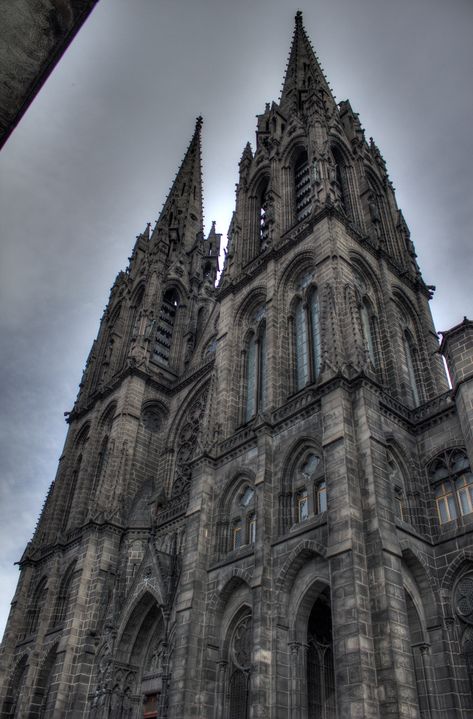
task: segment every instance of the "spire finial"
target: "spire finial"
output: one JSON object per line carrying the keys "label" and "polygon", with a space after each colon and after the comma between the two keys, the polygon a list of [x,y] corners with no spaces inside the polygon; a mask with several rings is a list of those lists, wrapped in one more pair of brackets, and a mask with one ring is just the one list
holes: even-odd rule
{"label": "spire finial", "polygon": [[200,114],[196,119],[195,130],[196,132],[201,130],[203,123],[203,118]]}
{"label": "spire finial", "polygon": [[283,111],[290,111],[298,107],[299,99],[299,92],[307,93],[309,89],[323,89],[335,106],[333,95],[304,28],[302,18],[302,11],[298,10],[295,16],[295,24],[290,52],[279,105]]}

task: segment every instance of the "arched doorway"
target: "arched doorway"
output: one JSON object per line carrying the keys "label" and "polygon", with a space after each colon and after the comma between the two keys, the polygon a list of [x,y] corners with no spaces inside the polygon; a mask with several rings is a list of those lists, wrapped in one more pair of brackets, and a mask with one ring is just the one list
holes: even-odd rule
{"label": "arched doorway", "polygon": [[107,715],[116,719],[136,719],[140,717],[151,719],[164,716],[167,705],[167,688],[169,683],[170,663],[170,655],[167,628],[163,613],[155,597],[148,590],[136,603],[117,642],[114,654],[103,652],[97,661],[95,692],[91,698],[91,719],[101,719]]}
{"label": "arched doorway", "polygon": [[307,630],[307,706],[309,719],[336,719],[335,684],[333,654],[332,624],[328,590],[317,598],[312,607],[309,618]]}

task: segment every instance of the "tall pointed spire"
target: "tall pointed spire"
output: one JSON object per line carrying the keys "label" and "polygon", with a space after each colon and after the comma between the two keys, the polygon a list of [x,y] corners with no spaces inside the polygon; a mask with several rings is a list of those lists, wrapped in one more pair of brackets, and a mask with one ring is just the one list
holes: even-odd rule
{"label": "tall pointed spire", "polygon": [[203,231],[203,207],[202,184],[201,147],[201,131],[203,119],[199,116],[196,120],[194,133],[178,172],[175,178],[158,220],[158,226],[166,226],[178,232],[178,240],[187,251],[194,245],[197,234]]}
{"label": "tall pointed spire", "polygon": [[301,96],[306,95],[312,90],[323,89],[331,100],[335,104],[331,90],[305,31],[302,20],[302,11],[297,11],[295,18],[295,25],[290,53],[280,100],[280,107],[283,112],[298,108],[301,100]]}

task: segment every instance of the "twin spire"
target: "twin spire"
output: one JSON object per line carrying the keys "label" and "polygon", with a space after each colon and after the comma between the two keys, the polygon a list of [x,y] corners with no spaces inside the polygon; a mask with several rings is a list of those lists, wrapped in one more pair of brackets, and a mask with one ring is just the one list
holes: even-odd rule
{"label": "twin spire", "polygon": [[[203,206],[201,144],[201,132],[203,119],[199,116],[196,120],[193,136],[159,217],[157,225],[176,230],[183,246],[188,252],[195,242],[197,234],[203,232]],[[330,88],[304,29],[302,21],[302,12],[298,11],[295,17],[295,27],[280,102],[280,107],[283,113],[288,114],[300,104],[301,95],[322,89],[331,100],[335,104]],[[248,145],[247,152],[252,153]]]}

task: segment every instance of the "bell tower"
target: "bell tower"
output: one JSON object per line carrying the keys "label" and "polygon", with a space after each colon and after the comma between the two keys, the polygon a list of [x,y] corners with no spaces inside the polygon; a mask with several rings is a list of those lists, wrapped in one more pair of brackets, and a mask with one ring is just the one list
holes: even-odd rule
{"label": "bell tower", "polygon": [[[468,318],[444,334],[440,347],[428,306],[434,288],[425,284],[417,264],[414,247],[379,148],[365,133],[348,99],[337,104],[297,12],[281,98],[257,116],[255,143],[244,145],[223,270],[218,280],[220,239],[214,222],[206,238],[203,231],[200,118],[156,225],[139,233],[126,271],[118,273],[81,381],[62,457],[33,538],[20,561],[21,574],[3,644],[0,718],[103,719],[218,719],[343,719],[347,717],[413,719],[464,719],[472,713],[473,622],[472,323]],[[449,388],[439,352],[444,352],[454,386]]]}

